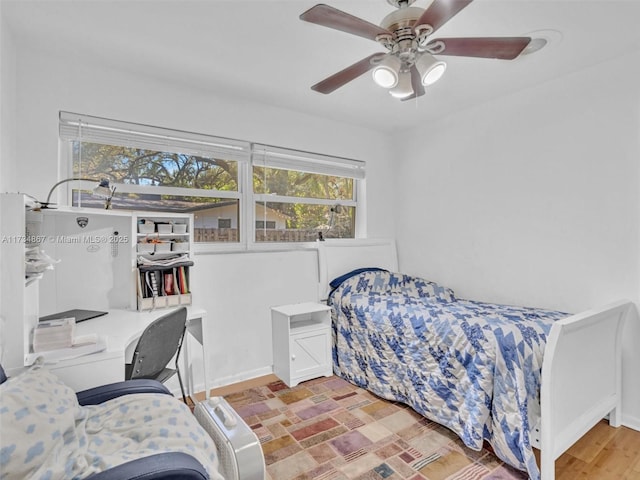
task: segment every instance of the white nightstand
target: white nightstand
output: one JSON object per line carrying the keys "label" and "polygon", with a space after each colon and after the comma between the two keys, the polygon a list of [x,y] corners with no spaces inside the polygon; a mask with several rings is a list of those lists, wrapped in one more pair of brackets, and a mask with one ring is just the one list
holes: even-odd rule
{"label": "white nightstand", "polygon": [[272,307],[272,329],[274,372],[284,383],[291,387],[303,381],[319,377],[332,375],[331,344],[331,318],[329,306],[317,303],[302,303]]}

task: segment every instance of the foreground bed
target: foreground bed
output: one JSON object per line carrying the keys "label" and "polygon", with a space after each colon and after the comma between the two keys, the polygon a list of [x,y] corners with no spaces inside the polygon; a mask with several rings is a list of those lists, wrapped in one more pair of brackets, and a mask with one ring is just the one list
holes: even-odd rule
{"label": "foreground bed", "polygon": [[398,269],[392,241],[362,245],[326,244],[320,247],[321,287],[336,277],[359,267],[381,267],[392,272],[364,271],[335,282],[336,290],[330,295],[334,324],[334,372],[383,397],[406,403],[427,417],[450,428],[471,448],[480,449],[484,440],[491,444],[499,457],[515,467],[526,470],[533,479],[541,478],[531,447],[540,448],[542,480],[553,480],[555,459],[608,413],[611,425],[618,426],[620,422],[620,337],[623,320],[631,304],[623,301],[575,316],[557,312],[458,300],[450,290],[424,280],[392,273]]}

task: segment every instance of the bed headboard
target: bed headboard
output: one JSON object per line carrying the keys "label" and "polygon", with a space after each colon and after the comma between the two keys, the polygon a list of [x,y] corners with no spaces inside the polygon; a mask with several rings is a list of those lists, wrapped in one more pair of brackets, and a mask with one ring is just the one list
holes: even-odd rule
{"label": "bed headboard", "polygon": [[398,272],[398,263],[395,243],[393,239],[353,239],[348,240],[328,240],[318,243],[319,277],[319,300],[326,300],[330,291],[329,282],[339,276],[358,268],[369,267],[379,267],[394,272]]}

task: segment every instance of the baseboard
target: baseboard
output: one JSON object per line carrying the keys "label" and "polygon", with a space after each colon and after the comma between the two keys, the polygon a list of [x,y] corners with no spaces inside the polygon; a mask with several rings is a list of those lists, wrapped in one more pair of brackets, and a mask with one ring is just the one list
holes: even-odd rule
{"label": "baseboard", "polygon": [[624,426],[637,431],[640,431],[640,418],[634,417],[627,415],[623,414],[621,423]]}
{"label": "baseboard", "polygon": [[[225,377],[220,377],[216,379],[208,385],[209,390],[230,385],[249,380],[267,375],[273,374],[273,370],[272,366],[270,366],[243,372]],[[205,386],[203,382],[195,383],[192,390],[196,393],[203,392],[205,391]],[[171,391],[174,396],[181,397],[181,392],[179,388],[172,388]]]}
{"label": "baseboard", "polygon": [[[218,378],[213,382],[209,386],[209,388],[215,388],[229,385],[252,379],[266,375],[273,374],[273,370],[272,366],[268,366],[253,370],[247,371],[232,375],[226,377]],[[198,386],[200,390],[204,390],[204,385]]]}

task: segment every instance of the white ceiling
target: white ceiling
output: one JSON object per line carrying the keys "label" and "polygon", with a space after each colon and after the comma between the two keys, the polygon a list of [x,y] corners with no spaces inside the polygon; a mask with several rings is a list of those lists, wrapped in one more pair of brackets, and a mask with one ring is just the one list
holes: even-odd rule
{"label": "white ceiling", "polygon": [[[95,61],[125,70],[144,71],[156,77],[223,94],[362,125],[384,131],[393,131],[475,105],[640,49],[640,0],[476,0],[441,28],[433,37],[496,36],[526,35],[538,31],[549,31],[550,44],[538,53],[508,61],[442,56],[449,64],[445,76],[417,100],[399,102],[374,83],[368,73],[328,95],[323,95],[309,89],[311,85],[382,48],[376,42],[298,20],[299,15],[318,2],[310,0],[177,0],[169,1],[65,0],[0,0],[3,14],[18,43],[54,51],[68,51],[80,59]],[[376,24],[394,8],[384,0],[324,0],[330,5]],[[428,0],[417,0],[414,6],[424,6]]]}

